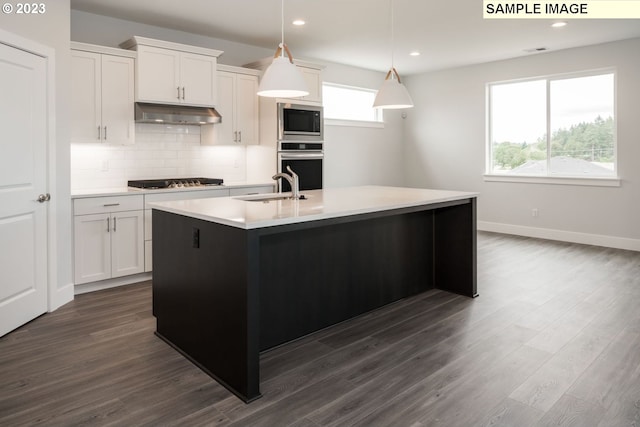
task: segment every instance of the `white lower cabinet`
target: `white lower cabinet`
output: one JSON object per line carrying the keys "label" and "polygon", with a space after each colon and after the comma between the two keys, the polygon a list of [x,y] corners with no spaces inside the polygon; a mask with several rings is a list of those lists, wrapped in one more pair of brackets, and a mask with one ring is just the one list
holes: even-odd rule
{"label": "white lower cabinet", "polygon": [[74,203],[74,284],[81,284],[125,276],[144,272],[144,221],[143,200],[141,196],[119,196],[76,199]]}
{"label": "white lower cabinet", "polygon": [[217,187],[188,191],[166,191],[160,190],[152,193],[132,195],[76,198],[74,204],[74,284],[79,285],[143,273],[151,272],[153,268],[152,251],[152,211],[148,203],[155,202],[244,195],[275,192],[274,184],[263,185],[232,187]]}

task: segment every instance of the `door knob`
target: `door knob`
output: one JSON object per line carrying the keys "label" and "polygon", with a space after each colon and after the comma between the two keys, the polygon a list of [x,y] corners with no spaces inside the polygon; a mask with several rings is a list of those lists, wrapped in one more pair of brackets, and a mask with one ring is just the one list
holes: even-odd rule
{"label": "door knob", "polygon": [[50,201],[51,197],[49,193],[45,193],[47,194],[40,194],[37,199],[37,200],[39,203],[43,203],[49,201]]}

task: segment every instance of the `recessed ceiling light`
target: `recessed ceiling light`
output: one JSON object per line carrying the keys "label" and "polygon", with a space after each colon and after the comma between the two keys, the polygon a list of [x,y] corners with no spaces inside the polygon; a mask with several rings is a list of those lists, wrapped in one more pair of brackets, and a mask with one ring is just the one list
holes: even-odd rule
{"label": "recessed ceiling light", "polygon": [[413,51],[408,54],[411,56],[420,56],[420,52],[418,51]]}
{"label": "recessed ceiling light", "polygon": [[563,21],[557,21],[559,22],[555,22],[550,26],[554,28],[559,28],[563,27],[567,25],[567,22]]}
{"label": "recessed ceiling light", "polygon": [[296,26],[302,26],[306,24],[307,23],[303,20],[301,19],[297,19],[293,21],[292,24]]}

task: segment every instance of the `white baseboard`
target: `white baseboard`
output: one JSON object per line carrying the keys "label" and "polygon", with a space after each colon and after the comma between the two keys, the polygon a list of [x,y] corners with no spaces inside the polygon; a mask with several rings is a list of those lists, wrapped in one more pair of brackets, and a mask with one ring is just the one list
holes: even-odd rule
{"label": "white baseboard", "polygon": [[607,247],[635,251],[640,251],[640,239],[634,239],[603,235],[592,234],[575,232],[552,229],[540,228],[507,224],[482,221],[477,221],[477,229],[480,231],[485,231],[516,235],[575,243]]}
{"label": "white baseboard", "polygon": [[69,283],[63,287],[50,290],[49,295],[49,303],[48,312],[51,312],[66,304],[74,299],[74,283]]}
{"label": "white baseboard", "polygon": [[100,281],[77,285],[74,288],[75,295],[107,289],[115,287],[127,285],[149,280],[153,277],[151,273],[141,273],[134,275]]}

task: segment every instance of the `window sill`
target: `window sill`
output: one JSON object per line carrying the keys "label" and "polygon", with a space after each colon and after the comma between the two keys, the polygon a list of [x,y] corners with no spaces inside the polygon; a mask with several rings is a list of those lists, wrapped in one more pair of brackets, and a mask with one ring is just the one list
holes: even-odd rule
{"label": "window sill", "polygon": [[380,128],[384,128],[384,122],[365,121],[353,120],[329,119],[325,118],[324,123],[325,125],[334,126],[344,126],[359,127]]}
{"label": "window sill", "polygon": [[621,179],[618,177],[575,177],[571,176],[561,177],[537,176],[520,176],[506,175],[484,174],[484,182],[500,182],[523,183],[545,184],[566,185],[592,186],[615,187],[621,187]]}

